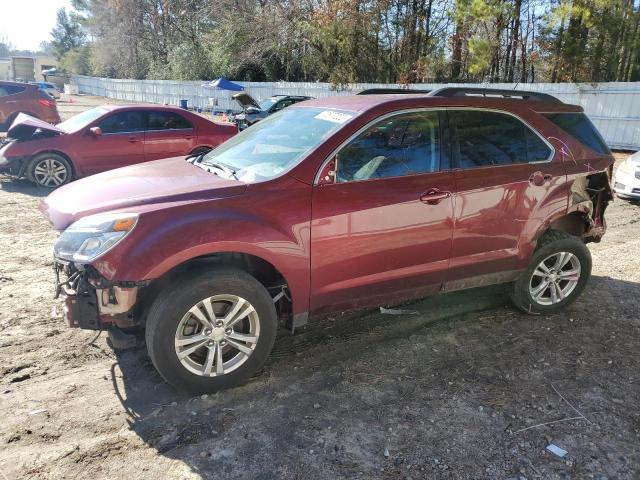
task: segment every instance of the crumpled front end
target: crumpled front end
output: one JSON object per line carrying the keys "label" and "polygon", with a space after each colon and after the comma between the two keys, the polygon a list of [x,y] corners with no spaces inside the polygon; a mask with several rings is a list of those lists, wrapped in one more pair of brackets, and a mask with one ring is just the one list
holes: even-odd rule
{"label": "crumpled front end", "polygon": [[101,330],[111,326],[122,328],[129,328],[137,326],[137,312],[136,307],[139,291],[143,287],[148,285],[148,281],[130,282],[114,282],[106,279],[90,266],[79,268],[72,263],[65,263],[56,259],[54,266],[56,299],[61,295],[65,298],[65,317],[69,327],[93,330]]}

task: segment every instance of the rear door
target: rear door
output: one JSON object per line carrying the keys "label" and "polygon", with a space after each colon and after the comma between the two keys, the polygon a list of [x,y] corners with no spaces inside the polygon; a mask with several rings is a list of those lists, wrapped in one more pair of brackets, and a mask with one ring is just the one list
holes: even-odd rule
{"label": "rear door", "polygon": [[446,144],[443,140],[440,125],[440,114],[435,111],[415,111],[384,117],[370,126],[339,150],[336,159],[336,182],[316,185],[313,190],[311,236],[311,311],[317,312],[385,303],[438,291],[445,277],[451,249],[453,175],[449,168]]}
{"label": "rear door", "polygon": [[[26,90],[26,86],[21,86],[5,84],[4,85],[0,84],[0,124],[5,123],[14,112],[20,111],[23,106],[22,102],[23,96],[21,94]],[[6,125],[7,129],[10,125]]]}
{"label": "rear door", "polygon": [[144,146],[144,153],[146,161],[172,157],[188,155],[194,149],[197,139],[193,124],[185,117],[175,112],[159,110],[148,110],[146,113],[147,119]]}
{"label": "rear door", "polygon": [[82,163],[85,174],[91,174],[138,163],[144,162],[144,130],[143,113],[139,110],[112,112],[93,125],[100,127],[103,135],[95,136],[87,131],[77,138],[77,144],[73,147],[84,160]]}
{"label": "rear door", "polygon": [[449,110],[448,115],[454,142],[453,154],[456,191],[454,199],[455,219],[451,261],[445,288],[453,289],[464,286],[474,286],[473,277],[480,284],[496,281],[507,281],[526,265],[526,259],[520,255],[520,241],[524,234],[534,232],[549,216],[551,212],[566,209],[566,176],[561,158],[555,155],[550,144],[516,116],[504,112],[477,110]]}

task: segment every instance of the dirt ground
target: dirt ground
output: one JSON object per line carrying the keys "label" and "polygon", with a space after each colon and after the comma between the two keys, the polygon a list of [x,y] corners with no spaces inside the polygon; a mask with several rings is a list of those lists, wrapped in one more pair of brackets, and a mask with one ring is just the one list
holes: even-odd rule
{"label": "dirt ground", "polygon": [[[518,313],[509,304],[503,287],[486,288],[427,299],[407,307],[419,313],[392,317],[375,312],[324,319],[293,335],[282,332],[266,368],[247,385],[214,395],[190,398],[175,392],[157,375],[143,348],[116,354],[93,333],[65,328],[60,300],[53,300],[52,247],[56,235],[36,207],[46,192],[21,181],[1,178],[0,186],[0,479],[122,478],[151,479],[245,478],[250,479],[323,479],[346,478],[383,479],[640,479],[640,383],[640,206],[616,199],[607,214],[609,230],[602,243],[589,245],[594,259],[593,277],[583,296],[563,314],[536,318]],[[97,103],[94,98],[76,97],[74,103],[60,103],[63,116]],[[564,460],[545,450],[550,441],[569,452]]]}

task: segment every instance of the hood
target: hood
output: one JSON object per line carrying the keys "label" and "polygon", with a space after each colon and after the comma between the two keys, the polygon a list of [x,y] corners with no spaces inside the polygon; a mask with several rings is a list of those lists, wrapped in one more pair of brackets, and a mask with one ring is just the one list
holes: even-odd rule
{"label": "hood", "polygon": [[119,210],[153,204],[221,198],[239,195],[245,191],[247,185],[236,180],[223,178],[185,161],[185,157],[168,158],[113,170],[81,179],[59,188],[41,202],[40,209],[57,230],[62,230],[78,219],[91,214]]}
{"label": "hood", "polygon": [[259,109],[260,109],[260,106],[252,96],[245,92],[240,92],[242,93],[235,94],[231,97],[243,108],[243,110],[249,107],[253,107]]}
{"label": "hood", "polygon": [[7,136],[11,138],[19,140],[31,137],[36,130],[60,134],[67,133],[51,124],[23,113],[20,113],[16,118],[7,131]]}

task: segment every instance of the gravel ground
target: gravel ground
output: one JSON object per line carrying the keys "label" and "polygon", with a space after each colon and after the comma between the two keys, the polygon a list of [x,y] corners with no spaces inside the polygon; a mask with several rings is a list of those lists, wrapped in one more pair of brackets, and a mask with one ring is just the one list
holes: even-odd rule
{"label": "gravel ground", "polygon": [[[282,331],[267,367],[247,385],[214,395],[191,398],[178,394],[162,382],[142,349],[116,354],[91,332],[66,329],[61,317],[61,302],[52,298],[51,248],[56,236],[36,207],[46,193],[22,181],[1,178],[0,183],[0,455],[0,473],[3,479],[116,478],[156,479],[163,478],[332,479],[336,478],[433,479],[584,479],[632,479],[640,477],[640,414],[638,410],[640,358],[640,206],[617,199],[607,212],[609,230],[602,243],[589,245],[594,259],[593,277],[582,297],[563,314],[535,317],[519,314],[508,303],[504,287],[484,288],[427,299],[409,306],[418,314],[393,316],[372,312],[321,320],[292,336]],[[65,117],[102,100],[76,96],[73,103],[60,103]],[[564,460],[545,450],[550,441],[569,452]]]}

